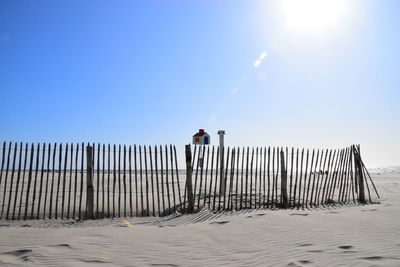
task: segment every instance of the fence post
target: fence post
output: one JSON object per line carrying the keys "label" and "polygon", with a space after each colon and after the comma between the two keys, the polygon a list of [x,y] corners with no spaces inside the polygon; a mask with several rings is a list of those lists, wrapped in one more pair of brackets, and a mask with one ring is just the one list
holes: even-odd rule
{"label": "fence post", "polygon": [[185,145],[186,166],[186,184],[188,200],[188,205],[187,212],[190,213],[194,212],[194,199],[192,185],[192,167],[191,165],[192,157],[190,145]]}
{"label": "fence post", "polygon": [[287,171],[285,167],[285,161],[284,152],[281,148],[280,154],[281,164],[281,204],[282,208],[287,208],[288,206],[287,186]]}
{"label": "fence post", "polygon": [[95,219],[94,212],[94,196],[93,175],[93,151],[92,146],[88,145],[86,150],[87,154],[87,192],[86,196],[87,200],[86,202],[87,214],[87,218],[90,219]]}
{"label": "fence post", "polygon": [[363,169],[362,171],[361,159],[359,154],[354,145],[353,144],[352,148],[354,155],[355,164],[356,174],[356,180],[358,177],[358,184],[359,188],[358,201],[361,203],[366,203],[365,199],[364,184]]}

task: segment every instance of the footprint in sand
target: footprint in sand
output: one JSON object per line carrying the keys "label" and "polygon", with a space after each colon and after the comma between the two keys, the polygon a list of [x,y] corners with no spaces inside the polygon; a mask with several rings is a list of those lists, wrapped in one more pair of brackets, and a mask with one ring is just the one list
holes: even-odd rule
{"label": "footprint in sand", "polygon": [[231,222],[229,221],[221,221],[217,222],[212,222],[209,224],[221,224],[219,225],[225,224]]}
{"label": "footprint in sand", "polygon": [[168,266],[172,267],[177,266],[179,265],[171,264],[151,264],[151,266],[159,266],[170,267]]}
{"label": "footprint in sand", "polygon": [[353,246],[349,245],[345,245],[337,247],[344,250],[347,250],[353,248]]}
{"label": "footprint in sand", "polygon": [[304,243],[306,244],[300,244],[299,247],[313,246],[315,244]]}
{"label": "footprint in sand", "polygon": [[300,260],[299,262],[303,264],[309,264],[314,262],[307,260],[306,260]]}
{"label": "footprint in sand", "polygon": [[71,248],[71,246],[70,245],[65,243],[60,243],[62,244],[49,245],[52,247],[56,247],[67,248]]}
{"label": "footprint in sand", "polygon": [[301,264],[294,263],[296,262],[292,262],[288,264],[286,265],[288,266],[294,266],[299,267],[305,264],[310,264],[314,262],[307,260],[299,260],[298,262]]}
{"label": "footprint in sand", "polygon": [[33,251],[28,249],[21,249],[23,250],[18,250],[2,253],[0,255],[11,256],[13,256],[18,259],[22,261],[28,261],[30,256],[32,255]]}
{"label": "footprint in sand", "polygon": [[359,259],[368,260],[373,260],[371,261],[381,260],[385,258],[386,257],[378,256],[373,256],[369,257],[363,257]]}

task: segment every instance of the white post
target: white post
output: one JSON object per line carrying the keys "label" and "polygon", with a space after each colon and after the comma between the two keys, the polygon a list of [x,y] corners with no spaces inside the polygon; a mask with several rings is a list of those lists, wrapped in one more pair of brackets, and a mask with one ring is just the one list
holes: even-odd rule
{"label": "white post", "polygon": [[225,194],[225,182],[226,182],[224,178],[224,137],[225,131],[223,130],[219,130],[221,131],[218,131],[219,138],[220,156],[220,192],[222,195]]}

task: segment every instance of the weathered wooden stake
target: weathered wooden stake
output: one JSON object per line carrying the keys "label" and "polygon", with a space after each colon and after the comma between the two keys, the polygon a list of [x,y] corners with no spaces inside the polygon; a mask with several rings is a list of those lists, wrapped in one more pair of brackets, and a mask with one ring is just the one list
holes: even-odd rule
{"label": "weathered wooden stake", "polygon": [[90,219],[95,219],[94,210],[94,196],[93,175],[93,149],[89,144],[86,149],[87,159],[87,187],[86,200],[87,218]]}
{"label": "weathered wooden stake", "polygon": [[186,165],[186,185],[187,189],[188,205],[186,212],[189,213],[193,213],[194,211],[194,200],[193,196],[192,179],[192,164],[191,166],[192,157],[190,145],[186,145],[185,147]]}
{"label": "weathered wooden stake", "polygon": [[356,178],[358,182],[358,201],[361,203],[366,203],[365,199],[364,184],[363,173],[359,155],[354,145],[353,146],[354,160],[355,166]]}
{"label": "weathered wooden stake", "polygon": [[287,184],[287,171],[285,167],[285,157],[284,152],[281,148],[280,154],[281,164],[281,207],[283,208],[287,208],[288,206]]}

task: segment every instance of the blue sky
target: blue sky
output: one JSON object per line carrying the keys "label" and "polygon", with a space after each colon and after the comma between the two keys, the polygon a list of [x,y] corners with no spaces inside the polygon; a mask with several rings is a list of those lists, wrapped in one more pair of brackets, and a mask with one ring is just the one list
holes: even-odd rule
{"label": "blue sky", "polygon": [[226,130],[226,145],[271,145],[319,148],[338,148],[354,143],[361,144],[364,161],[371,167],[400,164],[400,140],[399,105],[400,33],[399,1],[338,0],[341,6],[331,6],[333,1],[325,1],[326,6],[315,7],[315,0],[304,0],[299,7],[289,1],[31,1],[1,0],[0,5],[0,87],[1,93],[0,118],[1,136],[3,140],[37,142],[80,142],[84,141],[129,144],[174,144],[181,148],[200,127],[211,134],[212,143],[216,145],[218,129]]}

